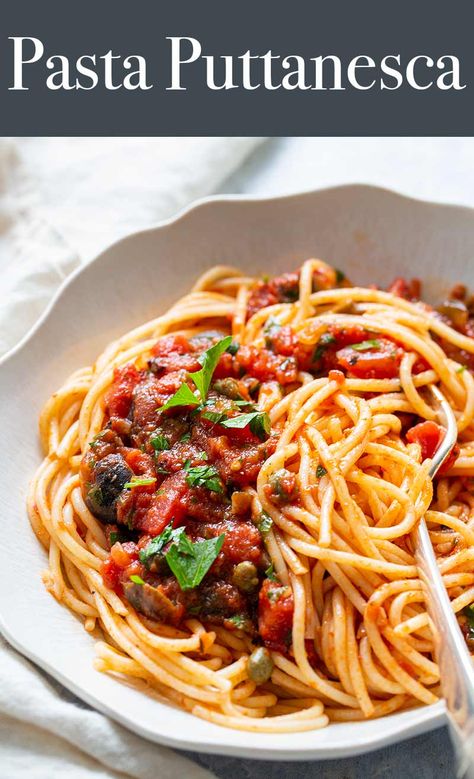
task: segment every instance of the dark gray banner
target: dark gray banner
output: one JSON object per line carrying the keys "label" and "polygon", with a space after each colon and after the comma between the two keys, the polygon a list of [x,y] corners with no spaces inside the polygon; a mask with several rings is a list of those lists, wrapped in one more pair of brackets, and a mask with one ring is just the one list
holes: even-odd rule
{"label": "dark gray banner", "polygon": [[4,0],[0,9],[0,134],[5,135],[389,135],[473,135],[474,123],[474,10],[471,0],[444,2],[437,0],[324,0],[239,0],[127,0]]}

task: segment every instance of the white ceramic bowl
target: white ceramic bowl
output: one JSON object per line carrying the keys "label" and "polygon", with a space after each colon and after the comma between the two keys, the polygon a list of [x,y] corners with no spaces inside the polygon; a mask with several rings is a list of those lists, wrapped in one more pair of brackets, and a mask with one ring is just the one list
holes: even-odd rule
{"label": "white ceramic bowl", "polygon": [[37,432],[38,411],[48,397],[74,369],[91,362],[111,339],[165,310],[203,270],[217,263],[234,264],[254,273],[296,268],[308,256],[318,256],[344,270],[356,282],[386,284],[396,275],[427,277],[429,294],[438,295],[457,280],[473,284],[474,220],[473,210],[414,201],[384,190],[362,186],[349,186],[271,200],[226,197],[202,201],[171,221],[118,242],[67,281],[38,325],[2,363],[0,370],[1,393],[0,426],[2,433],[0,511],[2,542],[0,546],[0,628],[11,643],[85,701],[145,737],[172,746],[206,752],[272,759],[320,759],[353,755],[427,731],[445,722],[443,703],[368,722],[330,725],[326,730],[290,734],[256,734],[225,729],[199,719],[93,670],[93,641],[73,615],[46,592],[39,576],[47,560],[30,528],[25,509],[25,495],[29,479],[40,460]]}

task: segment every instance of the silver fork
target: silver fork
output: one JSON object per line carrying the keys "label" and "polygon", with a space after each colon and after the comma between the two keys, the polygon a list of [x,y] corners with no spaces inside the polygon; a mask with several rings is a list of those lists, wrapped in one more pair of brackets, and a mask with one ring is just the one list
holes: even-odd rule
{"label": "silver fork", "polygon": [[[446,704],[451,735],[459,760],[459,776],[474,777],[474,669],[470,654],[453,610],[438,567],[426,524],[422,518],[412,536],[417,564],[423,587],[435,643],[435,653],[440,672],[441,688]],[[441,391],[435,386],[430,387],[435,400],[439,421],[445,428],[446,432],[441,445],[433,457],[429,475],[433,479],[457,440],[457,429],[455,417],[451,407]]]}

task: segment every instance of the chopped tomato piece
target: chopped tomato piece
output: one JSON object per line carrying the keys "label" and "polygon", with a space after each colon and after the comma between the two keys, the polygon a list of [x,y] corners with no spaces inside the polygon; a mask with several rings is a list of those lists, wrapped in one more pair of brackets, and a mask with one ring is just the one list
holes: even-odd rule
{"label": "chopped tomato piece", "polygon": [[140,529],[140,531],[152,536],[159,535],[171,521],[174,527],[180,525],[186,513],[186,495],[189,490],[186,484],[184,474],[180,472],[169,477],[164,480],[149,509],[134,525]]}
{"label": "chopped tomato piece", "polygon": [[[408,442],[413,443],[418,443],[421,448],[421,460],[433,457],[443,440],[445,435],[445,430],[439,425],[433,421],[426,421],[416,425],[407,431],[406,437]],[[453,465],[459,453],[459,447],[456,443],[438,472],[443,473],[447,472]]]}
{"label": "chopped tomato piece", "polygon": [[260,381],[275,380],[284,385],[295,382],[297,378],[298,369],[295,357],[285,357],[282,355],[278,355],[266,349],[258,349],[255,347],[246,345],[240,347],[236,355],[235,360],[236,367],[241,369],[244,372],[248,372]]}
{"label": "chopped tomato piece", "polygon": [[120,595],[122,594],[122,590],[120,580],[120,576],[122,572],[122,568],[115,563],[113,559],[109,555],[102,564],[100,572],[105,586]]}
{"label": "chopped tomato piece", "polygon": [[378,338],[373,340],[373,346],[371,340],[366,340],[367,347],[366,349],[363,342],[345,347],[336,352],[337,362],[347,371],[350,377],[369,379],[382,379],[398,377],[400,363],[404,353],[402,349],[389,339]]}
{"label": "chopped tomato piece", "polygon": [[151,370],[156,374],[161,375],[166,372],[177,371],[183,369],[190,372],[199,370],[201,366],[197,359],[197,355],[193,353],[192,347],[187,338],[181,335],[170,335],[162,338],[156,343],[152,350],[153,357],[150,361],[149,365]]}
{"label": "chopped tomato piece", "polygon": [[105,398],[105,404],[108,412],[111,417],[120,417],[124,418],[128,416],[131,406],[134,387],[139,383],[141,377],[140,373],[133,364],[128,364],[120,368],[115,369],[113,382]]}
{"label": "chopped tomato piece", "polygon": [[293,595],[290,587],[266,579],[263,583],[259,593],[258,616],[258,622],[259,632],[267,648],[283,653],[287,652],[290,643],[294,609]]}

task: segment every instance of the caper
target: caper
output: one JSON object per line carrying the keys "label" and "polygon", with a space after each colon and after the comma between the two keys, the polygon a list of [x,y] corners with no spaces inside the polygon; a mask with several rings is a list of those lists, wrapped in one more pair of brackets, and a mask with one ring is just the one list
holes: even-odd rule
{"label": "caper", "polygon": [[254,591],[258,586],[258,579],[256,566],[251,561],[244,561],[235,566],[232,577],[232,583],[242,592],[248,593]]}
{"label": "caper", "polygon": [[247,662],[247,667],[249,678],[258,684],[262,684],[270,679],[274,666],[269,650],[263,647],[259,647],[253,651]]}

